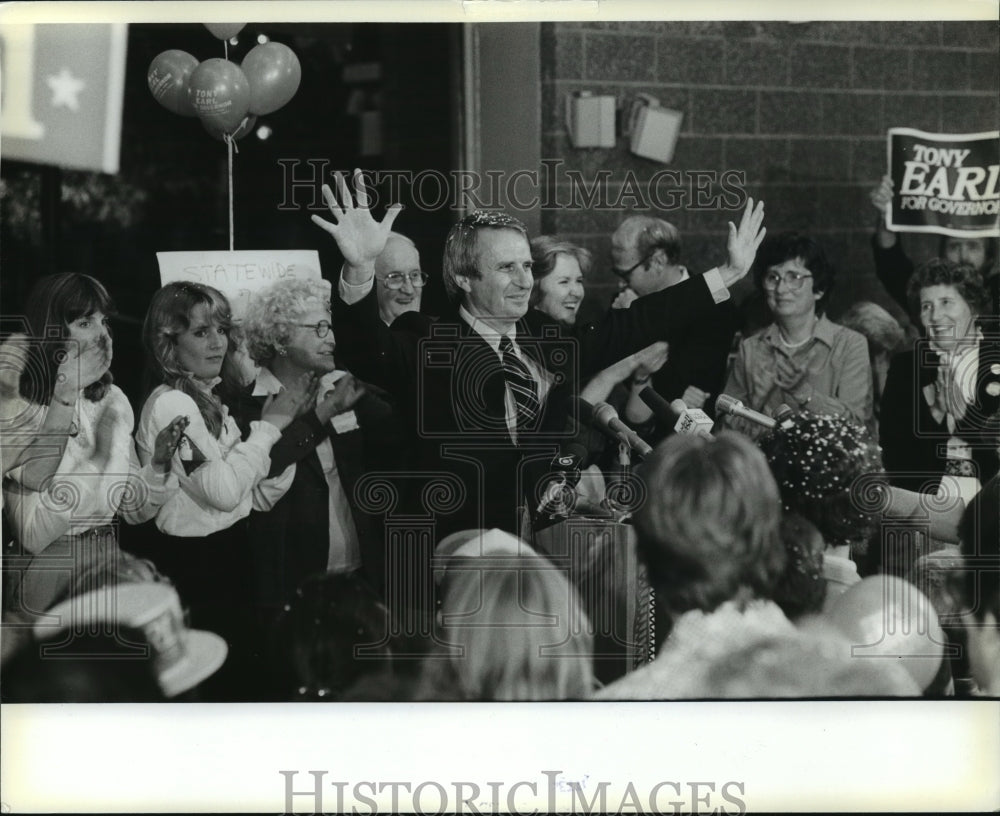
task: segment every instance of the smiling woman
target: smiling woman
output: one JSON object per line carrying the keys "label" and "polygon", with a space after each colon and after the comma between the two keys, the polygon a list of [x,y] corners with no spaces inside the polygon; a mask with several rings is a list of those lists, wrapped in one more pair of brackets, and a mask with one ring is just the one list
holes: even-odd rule
{"label": "smiling woman", "polygon": [[879,432],[886,466],[895,485],[923,492],[958,492],[968,502],[972,494],[1000,469],[998,461],[998,395],[987,391],[987,367],[991,362],[977,319],[989,311],[989,299],[980,275],[972,265],[943,258],[928,261],[915,272],[909,283],[908,298],[912,316],[921,324],[925,338],[922,344],[893,358],[886,380],[882,414],[900,418],[900,422],[884,423]]}
{"label": "smiling woman", "polygon": [[590,252],[584,248],[552,236],[542,235],[532,240],[530,245],[534,265],[533,270],[534,282],[530,302],[532,306],[560,322],[569,325],[575,324],[585,293],[584,280],[590,270],[592,258]]}
{"label": "smiling woman", "polygon": [[293,475],[292,469],[269,480],[270,449],[310,395],[305,387],[291,389],[269,402],[243,442],[240,430],[214,389],[221,383],[226,355],[232,350],[230,306],[224,295],[214,288],[194,283],[170,283],[154,294],[143,328],[152,388],[141,412],[135,441],[142,462],[151,455],[151,441],[169,418],[181,414],[190,420],[170,467],[181,489],[157,511],[154,529],[145,530],[139,548],[176,582],[182,601],[189,605],[194,625],[222,634],[230,643],[230,661],[204,688],[205,697],[230,701],[240,694],[253,694],[246,681],[255,640],[247,595],[246,538],[237,522],[247,517],[253,507],[269,507],[287,490]]}
{"label": "smiling woman", "polygon": [[[723,391],[753,409],[773,416],[782,404],[799,411],[844,417],[869,427],[873,417],[872,374],[866,340],[861,334],[830,321],[823,312],[835,279],[834,270],[818,242],[807,236],[790,233],[765,242],[756,265],[755,280],[773,316],[773,324],[741,342]],[[765,429],[740,418],[720,417],[720,422],[757,438]]]}

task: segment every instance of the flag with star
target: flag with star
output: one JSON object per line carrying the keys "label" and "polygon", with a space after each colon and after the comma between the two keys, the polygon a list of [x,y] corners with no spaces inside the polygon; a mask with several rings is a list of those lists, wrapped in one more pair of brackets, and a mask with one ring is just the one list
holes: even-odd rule
{"label": "flag with star", "polygon": [[123,24],[98,25],[94,24],[2,24],[0,28],[0,69],[2,73],[3,91],[0,112],[0,144],[5,158],[111,173],[118,172],[119,160],[126,51],[127,26]]}

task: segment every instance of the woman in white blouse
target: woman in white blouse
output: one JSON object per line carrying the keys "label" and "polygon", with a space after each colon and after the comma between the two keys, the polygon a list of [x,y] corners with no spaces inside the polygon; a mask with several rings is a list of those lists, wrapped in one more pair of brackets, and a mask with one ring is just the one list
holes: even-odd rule
{"label": "woman in white blouse", "polygon": [[141,461],[152,456],[152,441],[173,415],[182,414],[190,421],[171,466],[181,489],[156,512],[156,527],[165,537],[149,530],[156,563],[175,581],[196,627],[217,631],[230,641],[230,659],[215,690],[228,700],[239,696],[249,673],[246,660],[261,646],[252,629],[248,594],[246,519],[252,509],[267,510],[287,490],[295,471],[293,467],[268,480],[271,446],[281,437],[281,432],[315,396],[315,377],[305,377],[264,405],[260,421],[253,423],[246,442],[215,389],[222,381],[223,365],[231,349],[232,314],[226,297],[214,288],[196,283],[170,283],[156,293],[147,312],[143,332],[149,358],[148,369],[155,383],[142,409],[135,440]]}
{"label": "woman in white blouse", "polygon": [[[31,331],[19,380],[19,399],[8,401],[3,427],[5,441],[30,438],[28,455],[20,456],[3,476],[4,517],[15,539],[4,548],[5,618],[30,619],[72,594],[95,588],[76,585],[79,575],[129,574],[134,581],[157,578],[151,567],[118,548],[117,514],[133,525],[148,520],[177,490],[178,484],[167,466],[184,429],[185,419],[174,412],[150,439],[144,468],[140,464],[132,443],[133,411],[123,392],[113,384],[109,369],[113,352],[107,317],[115,310],[106,289],[91,276],[62,274],[41,278],[28,297],[24,313]],[[38,473],[51,473],[51,457],[59,460],[53,477],[38,480]],[[65,421],[52,421],[53,410],[66,415]]]}

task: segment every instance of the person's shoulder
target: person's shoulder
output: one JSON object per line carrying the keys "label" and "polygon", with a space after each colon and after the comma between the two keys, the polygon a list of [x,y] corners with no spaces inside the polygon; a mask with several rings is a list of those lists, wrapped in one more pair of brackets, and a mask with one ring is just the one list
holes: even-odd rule
{"label": "person's shoulder", "polygon": [[193,398],[180,390],[164,385],[160,385],[155,388],[147,398],[143,406],[142,413],[143,418],[166,412],[172,412],[172,417],[178,414],[188,414],[192,412],[198,413],[199,409]]}
{"label": "person's shoulder", "polygon": [[430,336],[432,328],[437,322],[437,318],[420,312],[410,311],[399,315],[390,325],[390,329],[394,332],[403,332],[420,337]]}

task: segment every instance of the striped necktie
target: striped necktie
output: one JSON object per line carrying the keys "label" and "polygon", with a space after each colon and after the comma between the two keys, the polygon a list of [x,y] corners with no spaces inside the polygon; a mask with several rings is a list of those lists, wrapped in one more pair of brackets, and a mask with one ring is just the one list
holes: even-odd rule
{"label": "striped necktie", "polygon": [[502,357],[502,366],[507,384],[513,395],[517,410],[517,428],[519,432],[533,429],[540,411],[540,402],[538,394],[538,385],[526,366],[516,355],[512,342],[509,337],[502,335],[499,346]]}

